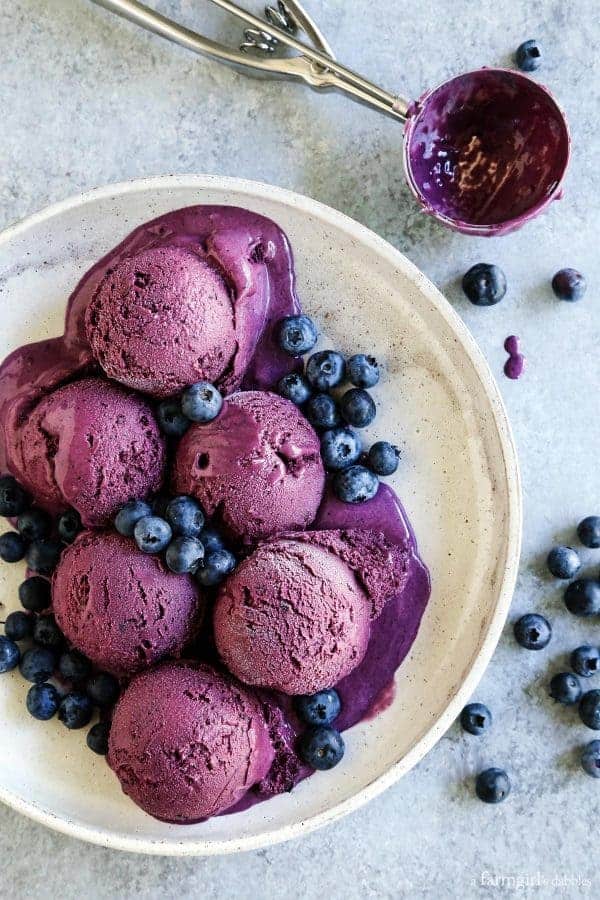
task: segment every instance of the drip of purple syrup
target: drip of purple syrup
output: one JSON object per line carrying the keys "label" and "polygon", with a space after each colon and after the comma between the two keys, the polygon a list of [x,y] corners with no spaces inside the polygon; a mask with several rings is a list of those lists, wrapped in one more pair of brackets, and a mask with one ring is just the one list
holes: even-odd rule
{"label": "drip of purple syrup", "polygon": [[504,372],[507,377],[514,380],[519,379],[523,373],[525,368],[526,358],[520,352],[520,342],[518,336],[512,335],[507,337],[504,343],[504,348],[509,355],[504,367]]}

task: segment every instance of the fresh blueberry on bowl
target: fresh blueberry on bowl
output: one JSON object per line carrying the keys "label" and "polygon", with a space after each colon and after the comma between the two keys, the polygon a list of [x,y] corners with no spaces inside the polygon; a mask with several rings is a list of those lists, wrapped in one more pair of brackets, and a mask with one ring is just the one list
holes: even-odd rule
{"label": "fresh blueberry on bowl", "polygon": [[52,676],[57,664],[57,659],[55,654],[52,650],[42,647],[33,647],[25,652],[22,657],[20,663],[20,671],[22,676],[28,681],[35,683],[41,683],[46,681]]}
{"label": "fresh blueberry on bowl", "polygon": [[185,389],[182,395],[181,402],[182,413],[193,422],[204,424],[214,420],[222,409],[223,399],[217,388],[207,382],[198,382]]}
{"label": "fresh blueberry on bowl", "polygon": [[368,426],[374,421],[376,414],[376,406],[371,396],[366,390],[359,388],[352,388],[343,395],[340,400],[340,411],[345,421],[351,426],[358,428],[363,428]]}
{"label": "fresh blueberry on bowl", "polygon": [[398,447],[387,441],[378,441],[372,445],[368,452],[368,463],[373,472],[379,476],[388,476],[393,474],[398,468],[400,457],[400,451]]}
{"label": "fresh blueberry on bowl", "polygon": [[33,684],[27,693],[26,702],[26,707],[30,714],[35,718],[42,721],[46,721],[52,718],[56,713],[58,709],[60,701],[60,697],[55,687],[48,683]]}
{"label": "fresh blueberry on bowl", "polygon": [[329,726],[318,726],[307,731],[301,738],[299,748],[301,757],[308,765],[317,770],[329,770],[338,764],[343,757],[345,749],[344,741],[341,734]]}
{"label": "fresh blueberry on bowl", "polygon": [[186,432],[190,426],[190,420],[182,411],[180,398],[168,398],[160,403],[157,408],[157,419],[160,429],[165,435],[176,438],[181,438]]}
{"label": "fresh blueberry on bowl", "polygon": [[51,603],[51,586],[47,579],[40,576],[32,576],[21,583],[18,590],[20,602],[24,609],[31,612],[41,612],[49,607]]}
{"label": "fresh blueberry on bowl", "polygon": [[119,683],[115,677],[108,673],[104,672],[98,672],[90,677],[86,684],[86,694],[93,703],[101,708],[109,706],[116,702],[120,692]]}
{"label": "fresh blueberry on bowl", "polygon": [[30,499],[27,493],[11,475],[4,475],[0,477],[0,516],[8,518],[13,518],[18,516],[26,510],[30,503]]}
{"label": "fresh blueberry on bowl", "polygon": [[151,516],[153,512],[151,506],[146,501],[140,500],[130,500],[120,509],[115,518],[114,523],[116,530],[122,535],[128,537],[133,537],[135,528],[138,522],[143,518]]}
{"label": "fresh blueberry on bowl", "polygon": [[77,683],[85,680],[89,675],[91,671],[91,665],[88,659],[76,650],[70,650],[61,654],[58,664],[58,671],[63,679]]}
{"label": "fresh blueberry on bowl", "polygon": [[308,352],[315,346],[318,336],[316,327],[312,320],[306,315],[294,315],[282,319],[278,330],[278,342],[282,350],[291,356],[298,357]]}
{"label": "fresh blueberry on bowl", "polygon": [[92,717],[93,713],[93,705],[89,697],[85,694],[81,692],[76,691],[68,694],[61,700],[58,710],[58,719],[69,729],[78,729],[83,727],[88,724]]}
{"label": "fresh blueberry on bowl", "polygon": [[150,554],[155,554],[160,553],[166,549],[172,538],[172,530],[170,525],[164,520],[155,516],[145,516],[136,523],[134,530],[134,536],[139,549],[143,552]]}
{"label": "fresh blueberry on bowl", "polygon": [[69,509],[58,518],[58,530],[59,536],[63,542],[69,544],[73,542],[82,529],[82,524],[80,515],[75,509]]}
{"label": "fresh blueberry on bowl", "polygon": [[368,501],[376,495],[379,484],[377,476],[364,466],[354,465],[337,473],[333,481],[333,489],[335,494],[341,501],[354,504]]}
{"label": "fresh blueberry on bowl", "polygon": [[359,458],[361,451],[360,440],[354,431],[346,427],[339,427],[324,431],[321,440],[321,454],[325,468],[329,471],[339,471],[351,467]]}
{"label": "fresh blueberry on bowl", "polygon": [[64,643],[64,638],[62,633],[59,628],[53,615],[41,615],[37,617],[33,629],[33,640],[39,646],[47,648],[58,652],[62,647]]}
{"label": "fresh blueberry on bowl", "polygon": [[312,392],[310,385],[304,376],[296,372],[292,372],[282,377],[278,383],[277,390],[281,396],[299,406],[301,406],[309,400]]}
{"label": "fresh blueberry on bowl", "polygon": [[32,637],[34,622],[34,618],[26,613],[21,611],[14,611],[7,616],[5,623],[5,633],[6,637],[13,641],[19,641],[26,640]]}
{"label": "fresh blueberry on bowl", "polygon": [[0,559],[8,563],[17,563],[25,557],[27,550],[27,543],[23,536],[13,530],[0,535]]}
{"label": "fresh blueberry on bowl", "polygon": [[5,673],[15,668],[19,663],[21,656],[19,648],[17,644],[6,636],[0,636],[0,673]]}
{"label": "fresh blueberry on bowl", "polygon": [[98,755],[106,755],[108,752],[108,742],[110,730],[110,723],[106,721],[101,721],[92,726],[86,737],[86,741],[88,748]]}
{"label": "fresh blueberry on bowl", "polygon": [[58,564],[63,547],[60,542],[52,540],[43,540],[33,542],[29,547],[26,554],[26,561],[29,568],[33,571],[41,575],[51,575]]}
{"label": "fresh blueberry on bowl", "polygon": [[375,357],[363,354],[355,354],[348,359],[347,366],[347,373],[349,381],[357,388],[370,388],[374,386],[379,382],[380,376],[380,371],[378,363]]}
{"label": "fresh blueberry on bowl", "polygon": [[177,574],[186,574],[195,572],[201,564],[204,558],[205,550],[203,545],[197,538],[183,537],[175,537],[171,542],[167,548],[165,556],[166,563],[170,570]]}
{"label": "fresh blueberry on bowl", "polygon": [[334,689],[326,689],[311,695],[301,695],[296,698],[296,709],[301,719],[309,725],[329,725],[336,719],[340,712],[341,708],[341,703],[339,695]]}
{"label": "fresh blueberry on bowl", "polygon": [[206,555],[204,562],[196,571],[196,577],[199,583],[205,587],[212,587],[221,583],[233,570],[236,564],[236,558],[231,552],[225,549],[221,549],[212,552]]}
{"label": "fresh blueberry on bowl", "polygon": [[205,516],[201,505],[192,496],[180,495],[170,500],[165,511],[165,519],[171,528],[173,535],[178,537],[199,538],[205,523]]}
{"label": "fresh blueberry on bowl", "polygon": [[331,350],[317,352],[308,358],[306,369],[306,376],[309,383],[316,391],[327,391],[338,386],[344,379],[346,375],[346,366],[343,356],[338,352]]}
{"label": "fresh blueberry on bowl", "polygon": [[324,393],[317,393],[308,399],[304,412],[308,420],[315,428],[322,429],[331,429],[341,425],[341,416],[336,401],[331,395]]}
{"label": "fresh blueberry on bowl", "polygon": [[32,508],[27,510],[18,517],[17,522],[17,529],[24,539],[29,542],[48,538],[52,532],[53,524],[52,518],[48,513],[40,509]]}

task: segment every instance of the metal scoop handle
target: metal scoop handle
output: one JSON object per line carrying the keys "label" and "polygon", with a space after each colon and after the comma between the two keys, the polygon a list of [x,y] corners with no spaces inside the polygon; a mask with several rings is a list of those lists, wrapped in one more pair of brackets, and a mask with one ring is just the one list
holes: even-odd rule
{"label": "metal scoop handle", "polygon": [[241,8],[229,0],[210,0],[215,4],[273,40],[295,51],[297,55],[285,57],[255,57],[227,47],[177,23],[153,10],[137,0],[92,0],[97,4],[129,20],[139,26],[195,52],[241,68],[253,68],[264,73],[299,79],[318,90],[335,89],[400,121],[406,121],[408,101],[381,88],[340,63],[326,51],[331,49],[313,21],[297,2],[293,4],[298,13],[298,22],[321,50],[303,43],[287,32]]}

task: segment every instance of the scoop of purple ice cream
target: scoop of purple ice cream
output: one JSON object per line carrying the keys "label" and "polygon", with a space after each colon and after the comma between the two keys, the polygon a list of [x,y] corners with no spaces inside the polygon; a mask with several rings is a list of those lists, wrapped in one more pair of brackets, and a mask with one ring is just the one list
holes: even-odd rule
{"label": "scoop of purple ice cream", "polygon": [[228,675],[219,673],[210,666],[181,661],[166,663],[136,677],[120,698],[115,708],[110,731],[108,761],[121,783],[124,792],[145,811],[158,819],[179,823],[193,823],[220,813],[236,804],[250,788],[266,776],[275,757],[261,705],[251,693]]}
{"label": "scoop of purple ice cream", "polygon": [[172,574],[159,557],[141,553],[133,542],[114,532],[88,531],[83,533],[63,553],[53,578],[52,589],[53,608],[58,624],[70,643],[99,667],[118,676],[126,676],[146,668],[166,656],[178,654],[196,635],[203,617],[205,606],[196,582],[191,576]]}

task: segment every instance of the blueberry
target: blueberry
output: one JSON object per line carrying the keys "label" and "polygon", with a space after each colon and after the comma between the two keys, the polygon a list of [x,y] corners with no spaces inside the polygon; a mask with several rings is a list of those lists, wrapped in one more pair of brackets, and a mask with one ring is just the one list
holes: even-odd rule
{"label": "blueberry", "polygon": [[0,515],[9,518],[13,518],[18,516],[25,511],[30,502],[29,497],[25,491],[12,476],[8,475],[0,476]]}
{"label": "blueberry", "polygon": [[492,726],[492,716],[488,707],[480,703],[474,702],[465,706],[460,715],[460,722],[463,729],[472,735],[479,736],[486,732]]}
{"label": "blueberry", "polygon": [[506,293],[507,287],[506,278],[502,270],[497,266],[491,264],[479,263],[470,268],[463,277],[462,284],[463,290],[467,297],[474,305],[483,306],[491,306],[502,300]]}
{"label": "blueberry", "polygon": [[93,713],[93,706],[91,701],[87,695],[83,693],[75,691],[68,694],[62,698],[58,710],[58,719],[69,729],[78,729],[83,727],[88,724],[92,717]]}
{"label": "blueberry", "polygon": [[200,535],[199,539],[203,546],[206,554],[209,554],[215,551],[225,549],[225,545],[222,536],[215,528],[208,526],[203,529]]}
{"label": "blueberry", "polygon": [[581,521],[577,527],[577,533],[580,540],[583,545],[589,548],[595,549],[600,548],[600,516],[593,515],[586,518]]}
{"label": "blueberry", "polygon": [[600,613],[600,582],[592,579],[579,579],[569,584],[564,593],[564,601],[567,608],[572,614],[581,617],[587,617],[594,616]]}
{"label": "blueberry", "polygon": [[540,45],[538,41],[533,38],[522,43],[516,50],[515,59],[517,65],[522,71],[531,72],[539,68],[542,61],[542,54]]}
{"label": "blueberry", "polygon": [[198,581],[202,586],[207,587],[215,586],[224,580],[226,576],[232,572],[236,564],[235,556],[229,550],[223,549],[209,553],[205,558],[204,563],[197,571],[196,576]]}
{"label": "blueberry", "polygon": [[367,468],[359,465],[355,465],[336,474],[333,483],[333,489],[336,496],[342,501],[348,503],[360,503],[368,501],[376,495],[379,484],[377,476]]}
{"label": "blueberry", "polygon": [[78,682],[84,681],[89,675],[91,670],[91,664],[88,659],[76,650],[71,650],[61,654],[58,664],[58,670],[61,677],[67,681]]}
{"label": "blueberry", "polygon": [[582,767],[587,774],[595,778],[600,778],[600,740],[594,740],[586,745],[582,750],[581,761]]}
{"label": "blueberry", "polygon": [[26,553],[27,548],[27,544],[24,538],[16,532],[5,532],[0,537],[0,559],[8,563],[16,563],[23,559]]}
{"label": "blueberry", "polygon": [[290,355],[296,357],[305,354],[315,346],[318,336],[316,327],[312,320],[306,315],[294,315],[282,319],[278,328],[278,341],[280,348]]}
{"label": "blueberry", "polygon": [[547,560],[548,569],[553,576],[560,579],[567,580],[574,578],[581,566],[580,558],[576,551],[570,547],[562,546],[557,546],[552,549],[548,555]]}
{"label": "blueberry", "polygon": [[543,650],[548,644],[552,635],[552,629],[550,623],[542,616],[538,614],[526,614],[517,621],[514,626],[514,632],[517,642],[526,649],[531,650]]}
{"label": "blueberry", "polygon": [[164,519],[166,514],[167,507],[171,499],[171,494],[164,492],[160,492],[153,497],[151,505],[152,507],[152,514]]}
{"label": "blueberry", "polygon": [[43,539],[49,537],[52,531],[53,523],[52,518],[46,511],[36,508],[28,509],[17,518],[17,529],[24,539],[29,542]]}
{"label": "blueberry", "polygon": [[48,608],[51,603],[51,586],[48,580],[40,576],[32,576],[20,584],[18,591],[21,604],[25,609],[31,612],[40,612]]}
{"label": "blueberry", "polygon": [[594,730],[600,730],[600,690],[596,689],[584,693],[579,704],[579,715],[583,724]]}
{"label": "blueberry", "polygon": [[580,701],[582,693],[581,685],[577,676],[569,672],[556,674],[551,680],[550,685],[549,694],[555,701],[564,705],[572,705]]}
{"label": "blueberry", "polygon": [[135,527],[142,518],[152,516],[152,509],[149,503],[142,500],[130,500],[119,511],[114,520],[114,524],[117,531],[122,535],[131,538],[134,534]]}
{"label": "blueberry", "polygon": [[315,389],[319,391],[327,391],[337,386],[345,379],[346,369],[344,358],[340,353],[330,350],[318,352],[309,357],[306,367],[306,376],[310,385]]}
{"label": "blueberry", "polygon": [[60,697],[55,687],[48,683],[41,683],[32,685],[27,694],[26,701],[27,710],[34,718],[44,721],[51,719],[57,711],[60,701]]}
{"label": "blueberry", "polygon": [[185,416],[183,412],[180,398],[167,398],[158,405],[157,412],[157,418],[160,429],[165,434],[172,437],[179,438],[183,436],[190,426],[190,420]]}
{"label": "blueberry", "polygon": [[314,769],[321,770],[329,770],[338,764],[344,755],[345,747],[343,739],[339,732],[328,726],[320,726],[310,729],[302,736],[299,746],[300,755],[305,762]]}
{"label": "blueberry", "polygon": [[95,724],[89,731],[86,738],[87,747],[98,755],[106,755],[108,751],[108,742],[110,730],[110,722],[104,721]]}
{"label": "blueberry", "polygon": [[571,268],[566,268],[557,272],[552,279],[552,288],[554,293],[557,298],[565,301],[574,302],[582,299],[585,294],[587,286],[585,277],[577,271]]}
{"label": "blueberry", "polygon": [[155,516],[145,516],[136,523],[134,530],[134,535],[138,548],[146,553],[153,554],[160,553],[165,550],[172,538],[172,530],[170,525],[164,520]]}
{"label": "blueberry", "polygon": [[278,382],[277,390],[280,395],[286,399],[299,406],[303,405],[309,398],[312,392],[310,386],[304,376],[298,373],[293,372],[286,375]]}
{"label": "blueberry", "polygon": [[54,570],[59,561],[62,547],[59,542],[52,540],[34,541],[30,546],[27,552],[26,557],[27,564],[30,569],[42,575],[50,575]]}
{"label": "blueberry", "polygon": [[189,420],[199,423],[207,423],[215,419],[221,410],[223,403],[223,399],[217,388],[207,382],[199,382],[185,389],[182,395],[181,404],[183,413]]}
{"label": "blueberry", "polygon": [[349,381],[355,386],[359,388],[369,388],[374,386],[379,382],[380,376],[380,372],[378,362],[374,357],[363,354],[356,354],[351,356],[347,363],[347,373]]}
{"label": "blueberry", "polygon": [[341,702],[338,693],[333,689],[327,689],[318,692],[312,695],[302,695],[297,697],[295,703],[298,714],[305,723],[316,726],[320,725],[325,726],[329,725],[336,719],[340,712],[341,708]]}
{"label": "blueberry", "polygon": [[34,621],[33,617],[22,611],[15,611],[8,615],[5,622],[5,633],[8,638],[13,641],[21,641],[31,638],[33,631],[33,627]]}
{"label": "blueberry", "polygon": [[361,452],[360,438],[350,429],[343,426],[325,431],[321,440],[321,454],[324,466],[330,471],[338,471],[351,467],[358,459]]}
{"label": "blueberry", "polygon": [[69,509],[60,516],[58,520],[58,530],[59,536],[64,543],[71,544],[83,528],[80,514],[74,509]]}
{"label": "blueberry", "polygon": [[5,636],[0,636],[0,673],[4,673],[13,669],[17,666],[21,657],[19,647],[14,641]]}
{"label": "blueberry", "polygon": [[195,572],[202,561],[204,557],[204,547],[198,539],[185,537],[176,537],[171,542],[167,548],[165,556],[166,563],[170,570],[177,574],[185,574]]}
{"label": "blueberry", "polygon": [[372,398],[368,392],[359,388],[352,388],[343,395],[340,400],[340,408],[342,416],[349,425],[359,428],[367,427],[374,421],[376,414],[376,407]]}
{"label": "blueberry", "polygon": [[86,684],[86,692],[91,701],[99,707],[105,707],[110,706],[115,703],[118,698],[120,691],[119,681],[109,673],[99,672],[89,678]]}
{"label": "blueberry", "polygon": [[572,653],[570,659],[571,665],[574,671],[582,677],[589,677],[600,671],[600,649],[594,646],[584,645],[575,649]]}
{"label": "blueberry", "polygon": [[398,468],[400,456],[400,451],[398,447],[386,441],[378,441],[372,445],[368,453],[368,463],[373,472],[380,476],[388,476],[393,474]]}
{"label": "blueberry", "polygon": [[24,653],[20,663],[20,671],[23,677],[27,680],[34,683],[41,683],[47,681],[52,675],[56,667],[56,655],[52,650],[42,647],[34,647]]}
{"label": "blueberry", "polygon": [[182,495],[172,499],[166,507],[165,518],[169,524],[174,535],[184,537],[199,538],[205,523],[205,517],[201,506],[193,497]]}
{"label": "blueberry", "polygon": [[41,615],[36,619],[33,630],[33,640],[38,645],[56,651],[61,649],[64,643],[64,638],[62,633],[59,628],[53,615]]}
{"label": "blueberry", "polygon": [[308,420],[314,427],[322,429],[329,429],[337,427],[341,422],[341,417],[336,402],[329,394],[323,393],[317,393],[309,399],[304,410],[304,414]]}
{"label": "blueberry", "polygon": [[501,802],[509,795],[511,786],[507,773],[501,769],[493,767],[483,771],[477,776],[475,788],[478,798],[484,802],[493,804]]}

